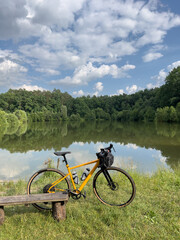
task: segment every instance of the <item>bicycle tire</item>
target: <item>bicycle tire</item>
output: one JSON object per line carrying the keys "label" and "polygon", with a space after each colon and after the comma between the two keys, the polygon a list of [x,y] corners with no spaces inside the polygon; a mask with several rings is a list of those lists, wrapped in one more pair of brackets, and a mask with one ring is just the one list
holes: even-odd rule
{"label": "bicycle tire", "polygon": [[[29,180],[27,187],[27,193],[30,194],[35,194],[47,192],[43,189],[47,189],[45,187],[52,183],[60,178],[62,178],[66,175],[64,173],[57,169],[53,169],[50,168],[46,169],[42,169],[34,173]],[[66,178],[56,185],[53,190],[56,191],[57,191],[55,188],[59,188],[65,191],[69,189],[70,191],[70,184],[68,179]],[[36,208],[40,210],[52,210],[52,203],[48,203],[47,202],[43,203],[33,203],[32,205]]]}
{"label": "bicycle tire", "polygon": [[[107,167],[109,168],[102,169],[97,172],[93,179],[93,189],[96,196],[100,202],[106,205],[111,206],[124,207],[130,204],[133,200],[135,196],[136,190],[135,184],[132,178],[127,172],[120,168],[114,167]],[[106,179],[109,177],[105,177],[104,172],[106,170],[112,180],[112,184],[109,184],[109,180]]]}

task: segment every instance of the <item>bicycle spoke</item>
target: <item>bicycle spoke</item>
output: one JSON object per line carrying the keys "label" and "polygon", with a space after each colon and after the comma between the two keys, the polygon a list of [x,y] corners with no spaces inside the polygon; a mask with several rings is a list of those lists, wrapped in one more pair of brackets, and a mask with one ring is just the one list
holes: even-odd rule
{"label": "bicycle spoke", "polygon": [[99,200],[103,203],[108,205],[117,206],[125,206],[129,204],[132,200],[134,198],[135,192],[135,186],[133,181],[131,177],[121,169],[112,167],[113,168],[107,168],[107,170],[99,171],[96,175],[94,179],[94,191]]}
{"label": "bicycle spoke", "polygon": [[[68,179],[64,179],[60,182],[53,186],[52,185],[56,180],[61,179],[64,177],[64,174],[59,171],[60,170],[54,169],[45,169],[43,170],[38,172],[38,174],[36,173],[33,175],[29,181],[28,186],[28,193],[30,194],[47,193],[49,192],[54,193],[58,191],[66,191],[70,188],[69,183],[67,180]],[[36,208],[44,210],[51,210],[52,208],[52,204],[46,202],[44,203],[33,204]]]}

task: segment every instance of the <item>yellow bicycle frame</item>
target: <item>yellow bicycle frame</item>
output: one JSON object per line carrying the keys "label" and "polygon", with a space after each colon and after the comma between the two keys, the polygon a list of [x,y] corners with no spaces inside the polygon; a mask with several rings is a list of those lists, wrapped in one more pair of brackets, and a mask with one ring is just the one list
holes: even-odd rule
{"label": "yellow bicycle frame", "polygon": [[[71,181],[73,186],[73,189],[78,192],[81,192],[84,187],[87,183],[99,165],[100,160],[98,159],[82,164],[71,167],[69,167],[69,164],[66,164],[66,167],[68,171],[68,174],[66,175],[62,178],[60,178],[54,182],[52,184],[48,191],[50,193],[52,193],[51,188],[52,188],[69,176],[70,176]],[[81,186],[77,189],[74,181],[73,178],[71,171],[72,170],[76,168],[82,167],[87,165],[94,164],[92,163],[96,163],[88,175],[86,179],[82,182]],[[60,191],[66,191],[63,189],[57,189]]]}

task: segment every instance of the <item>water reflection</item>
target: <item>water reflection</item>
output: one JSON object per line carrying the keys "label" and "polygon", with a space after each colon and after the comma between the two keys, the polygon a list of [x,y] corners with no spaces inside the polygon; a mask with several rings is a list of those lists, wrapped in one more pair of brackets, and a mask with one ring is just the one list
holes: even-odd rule
{"label": "water reflection", "polygon": [[55,150],[71,150],[72,154],[68,156],[72,164],[76,164],[95,159],[95,153],[102,147],[108,145],[110,141],[115,145],[116,151],[115,165],[125,168],[133,168],[139,171],[152,172],[156,170],[160,166],[175,168],[180,160],[180,125],[160,124],[152,124],[132,123],[125,124],[106,121],[108,122],[87,122],[85,123],[75,122],[68,124],[66,122],[60,123],[38,123],[29,125],[13,134],[2,134],[0,140],[0,162],[1,166],[0,173],[0,180],[5,179],[13,179],[21,177],[25,178],[31,175],[33,172],[42,167],[44,161],[47,161],[48,158],[56,159],[52,152]]}

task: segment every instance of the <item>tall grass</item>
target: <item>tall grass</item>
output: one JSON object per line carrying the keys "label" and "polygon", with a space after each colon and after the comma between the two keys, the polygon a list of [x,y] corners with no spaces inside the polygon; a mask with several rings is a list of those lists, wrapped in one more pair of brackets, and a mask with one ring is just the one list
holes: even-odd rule
{"label": "tall grass", "polygon": [[[175,240],[179,239],[180,229],[179,208],[180,186],[180,167],[175,172],[160,170],[151,176],[137,173],[138,172],[129,172],[136,184],[136,196],[133,202],[128,206],[124,208],[107,207],[98,201],[93,193],[91,181],[86,188],[87,199],[82,198],[77,201],[70,199],[66,206],[67,218],[65,221],[59,222],[54,221],[50,213],[44,212],[40,212],[31,206],[27,208],[23,206],[6,207],[5,212],[6,218],[4,223],[0,228],[0,240],[7,240],[24,239],[52,240],[56,239],[60,240],[83,239],[99,239],[97,240],[106,239],[121,239],[125,240],[140,239],[152,239]],[[16,183],[5,183],[0,185],[0,189],[1,195],[16,194],[21,194],[25,192],[26,183],[20,181]]]}

